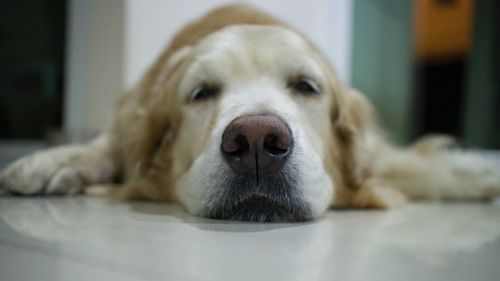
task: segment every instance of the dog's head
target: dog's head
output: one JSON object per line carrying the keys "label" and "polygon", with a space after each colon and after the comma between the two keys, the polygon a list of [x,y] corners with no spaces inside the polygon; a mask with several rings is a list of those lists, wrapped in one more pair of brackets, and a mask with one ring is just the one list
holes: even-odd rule
{"label": "dog's head", "polygon": [[313,218],[323,213],[333,202],[336,185],[345,185],[354,180],[345,172],[352,164],[354,156],[349,155],[357,127],[362,121],[349,106],[348,98],[325,59],[317,49],[300,35],[284,27],[257,25],[237,25],[224,28],[205,37],[197,43],[177,50],[157,76],[154,86],[159,89],[149,104],[147,124],[163,123],[162,129],[153,129],[157,137],[146,136],[150,140],[142,144],[156,149],[146,148],[150,156],[148,170],[149,182],[161,190],[170,189],[171,198],[181,203],[193,214],[215,218],[260,221],[299,221]]}
{"label": "dog's head", "polygon": [[331,129],[330,107],[335,91],[326,74],[322,59],[312,47],[298,35],[284,28],[265,26],[236,26],[226,28],[208,37],[195,46],[186,62],[178,93],[182,102],[183,127],[179,133],[173,159],[188,159],[185,164],[185,171],[175,185],[179,200],[193,213],[218,218],[252,220],[301,220],[313,217],[323,212],[331,202],[333,184],[324,168],[324,157],[327,153]]}

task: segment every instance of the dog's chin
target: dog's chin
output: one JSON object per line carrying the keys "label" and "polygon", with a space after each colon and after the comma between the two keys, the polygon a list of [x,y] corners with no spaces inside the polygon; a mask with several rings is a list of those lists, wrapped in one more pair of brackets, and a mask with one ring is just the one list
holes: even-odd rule
{"label": "dog's chin", "polygon": [[237,202],[232,205],[218,208],[207,216],[214,219],[244,221],[257,222],[297,222],[310,220],[312,219],[310,213],[307,208],[298,204],[283,204],[263,195],[253,195],[248,198]]}

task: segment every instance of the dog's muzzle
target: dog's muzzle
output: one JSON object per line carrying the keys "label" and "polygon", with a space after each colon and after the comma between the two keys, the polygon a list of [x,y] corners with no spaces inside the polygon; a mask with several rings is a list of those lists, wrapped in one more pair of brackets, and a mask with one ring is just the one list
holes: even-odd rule
{"label": "dog's muzzle", "polygon": [[210,212],[209,217],[220,219],[229,219],[249,221],[298,221],[310,219],[310,213],[308,205],[303,203],[297,190],[297,171],[289,161],[294,149],[294,140],[291,130],[283,120],[274,115],[253,115],[236,118],[226,127],[223,133],[220,147],[222,155],[231,169],[232,173],[224,177],[224,182],[220,187],[217,199],[218,203]]}

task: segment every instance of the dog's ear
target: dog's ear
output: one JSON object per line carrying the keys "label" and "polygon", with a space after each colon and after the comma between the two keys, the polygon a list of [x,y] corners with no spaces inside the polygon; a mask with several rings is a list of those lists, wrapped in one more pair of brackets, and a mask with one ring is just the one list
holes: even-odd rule
{"label": "dog's ear", "polygon": [[[191,51],[191,47],[185,47],[170,56],[170,60],[165,60],[162,68],[155,66],[149,71],[135,90],[139,92],[129,94],[119,107],[117,121],[118,135],[122,136],[120,152],[121,158],[118,162],[123,163],[123,171],[125,186],[119,193],[120,197],[135,198],[144,198],[156,200],[165,200],[172,196],[167,195],[169,189],[168,185],[171,166],[172,147],[181,123],[181,118],[179,108],[180,101],[177,92],[179,80],[184,68],[183,66]],[[160,182],[162,187],[157,187]]]}
{"label": "dog's ear", "polygon": [[328,167],[334,180],[335,188],[335,197],[332,206],[337,207],[366,208],[387,208],[405,201],[402,194],[378,181],[374,177],[374,163],[376,163],[376,153],[383,149],[385,142],[381,131],[378,127],[374,110],[367,98],[357,90],[346,87],[337,89],[332,104],[331,114],[333,137],[331,154],[334,159]]}
{"label": "dog's ear", "polygon": [[359,91],[346,87],[339,87],[335,92],[332,102],[331,108],[332,130],[333,139],[332,146],[332,153],[334,156],[334,168],[338,175],[336,175],[337,181],[346,188],[351,189],[356,189],[361,183],[366,172],[366,165],[363,165],[361,157],[365,159],[370,156],[370,151],[367,151],[367,139],[375,128],[373,110],[367,99]]}
{"label": "dog's ear", "polygon": [[352,88],[346,87],[342,87],[342,89],[336,91],[338,92],[332,104],[332,117],[335,133],[341,141],[347,144],[354,142],[364,135],[369,130],[375,128],[374,115],[374,111],[370,103],[362,93]]}

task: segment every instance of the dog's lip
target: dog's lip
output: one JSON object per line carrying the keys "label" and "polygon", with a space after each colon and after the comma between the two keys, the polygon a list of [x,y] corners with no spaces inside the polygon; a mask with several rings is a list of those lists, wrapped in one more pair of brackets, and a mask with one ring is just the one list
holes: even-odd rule
{"label": "dog's lip", "polygon": [[249,201],[256,200],[262,200],[273,201],[273,202],[276,200],[274,200],[269,196],[268,195],[259,193],[256,193],[241,199],[235,202],[235,205]]}

